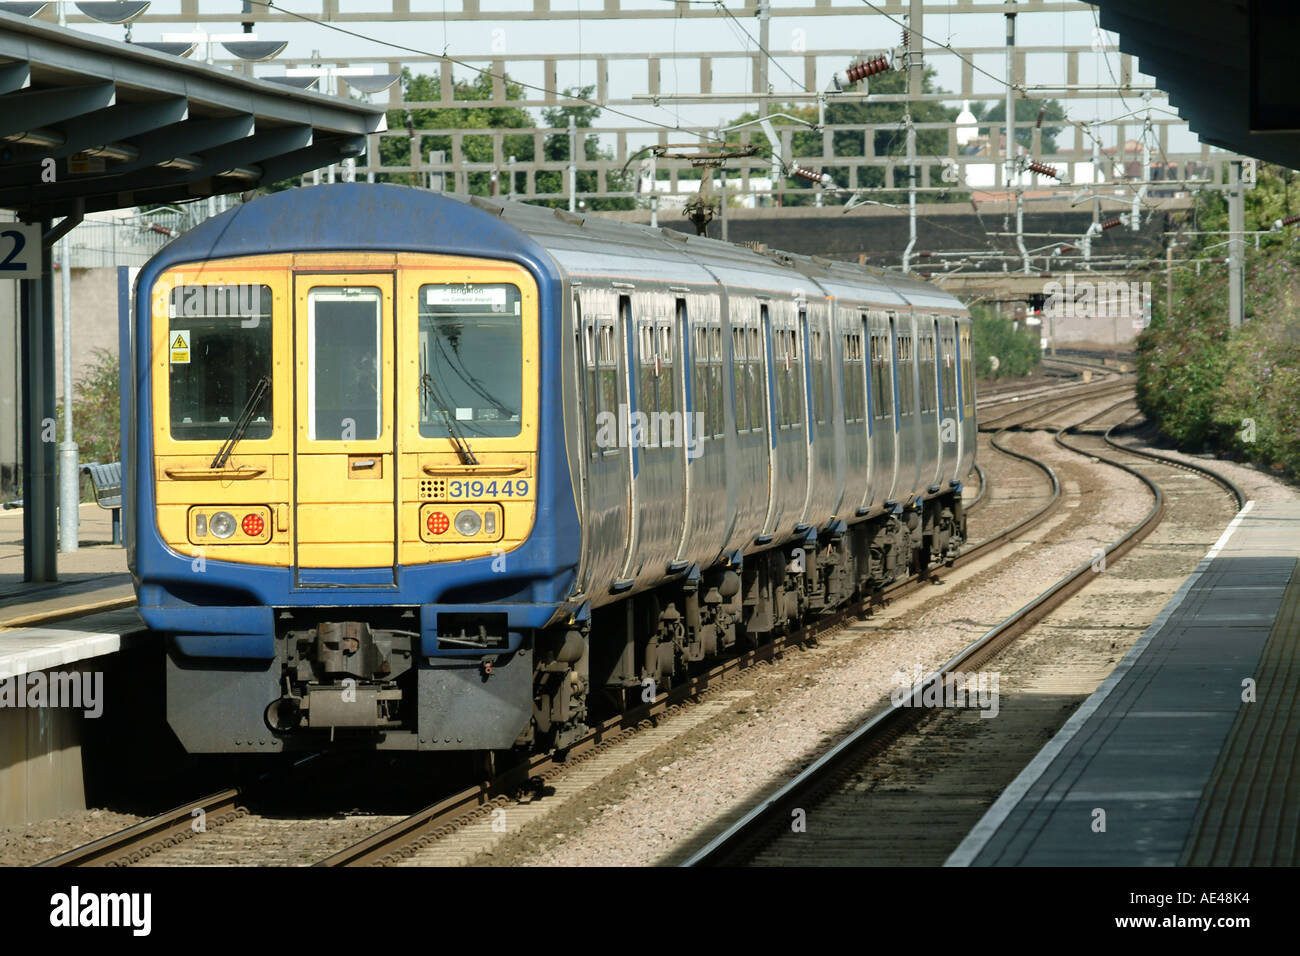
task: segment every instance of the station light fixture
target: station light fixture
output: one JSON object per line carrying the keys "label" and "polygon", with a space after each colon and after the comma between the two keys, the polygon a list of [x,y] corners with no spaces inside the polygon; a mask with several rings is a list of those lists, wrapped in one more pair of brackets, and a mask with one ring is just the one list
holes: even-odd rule
{"label": "station light fixture", "polygon": [[36,17],[48,6],[48,2],[0,2],[0,11],[16,16],[28,18]]}
{"label": "station light fixture", "polygon": [[82,152],[88,155],[109,159],[118,162],[129,162],[139,157],[139,150],[127,143],[109,143],[101,145],[85,147]]}
{"label": "station light fixture", "polygon": [[93,2],[78,2],[74,5],[85,15],[99,22],[111,24],[125,24],[139,17],[150,7],[148,0],[93,0]]}
{"label": "station light fixture", "polygon": [[56,148],[63,145],[66,140],[62,133],[52,129],[44,128],[16,132],[0,137],[0,141],[46,148]]}
{"label": "station light fixture", "polygon": [[160,41],[135,42],[135,46],[148,49],[180,58],[189,57],[197,47],[197,43],[193,41],[164,42]]}
{"label": "station light fixture", "polygon": [[273,41],[259,40],[255,33],[211,34],[201,31],[185,33],[163,33],[162,44],[191,44],[191,50],[200,43],[206,44],[206,60],[209,64],[213,63],[213,44],[219,44],[231,55],[247,62],[258,62],[272,59],[279,55],[287,47],[288,41]]}
{"label": "station light fixture", "polygon": [[161,168],[178,169],[187,172],[191,172],[198,169],[202,165],[202,161],[197,157],[186,155],[173,157],[155,164]]}

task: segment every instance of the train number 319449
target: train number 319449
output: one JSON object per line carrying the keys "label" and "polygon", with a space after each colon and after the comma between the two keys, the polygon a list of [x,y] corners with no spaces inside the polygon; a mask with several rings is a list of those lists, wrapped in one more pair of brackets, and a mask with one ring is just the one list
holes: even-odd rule
{"label": "train number 319449", "polygon": [[448,482],[448,497],[454,499],[473,499],[507,497],[526,497],[529,491],[529,481],[522,479],[515,480],[492,481],[478,480],[453,480]]}

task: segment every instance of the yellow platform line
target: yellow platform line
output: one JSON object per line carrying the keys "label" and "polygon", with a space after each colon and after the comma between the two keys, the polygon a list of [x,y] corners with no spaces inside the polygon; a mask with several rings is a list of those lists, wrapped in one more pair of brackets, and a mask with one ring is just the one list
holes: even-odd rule
{"label": "yellow platform line", "polygon": [[118,610],[134,606],[136,602],[135,596],[131,596],[88,603],[67,608],[57,609],[0,621],[0,632],[25,628],[58,622],[94,613]]}

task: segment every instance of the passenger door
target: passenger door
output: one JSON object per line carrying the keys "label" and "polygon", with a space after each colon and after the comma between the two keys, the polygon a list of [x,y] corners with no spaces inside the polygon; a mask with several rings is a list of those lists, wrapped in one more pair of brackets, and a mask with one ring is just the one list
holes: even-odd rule
{"label": "passenger door", "polygon": [[295,273],[294,282],[294,531],[295,586],[395,586],[397,534],[394,383],[394,271],[350,274]]}

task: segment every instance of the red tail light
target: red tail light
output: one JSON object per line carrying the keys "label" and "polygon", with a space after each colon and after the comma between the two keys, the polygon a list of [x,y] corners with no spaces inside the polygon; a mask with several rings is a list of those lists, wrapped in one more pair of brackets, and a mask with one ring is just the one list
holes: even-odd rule
{"label": "red tail light", "polygon": [[263,518],[259,515],[255,513],[249,513],[243,517],[241,525],[244,534],[250,537],[260,537],[263,533],[265,526]]}
{"label": "red tail light", "polygon": [[426,523],[430,533],[436,535],[440,535],[446,532],[450,527],[450,519],[444,512],[434,512],[428,515]]}

